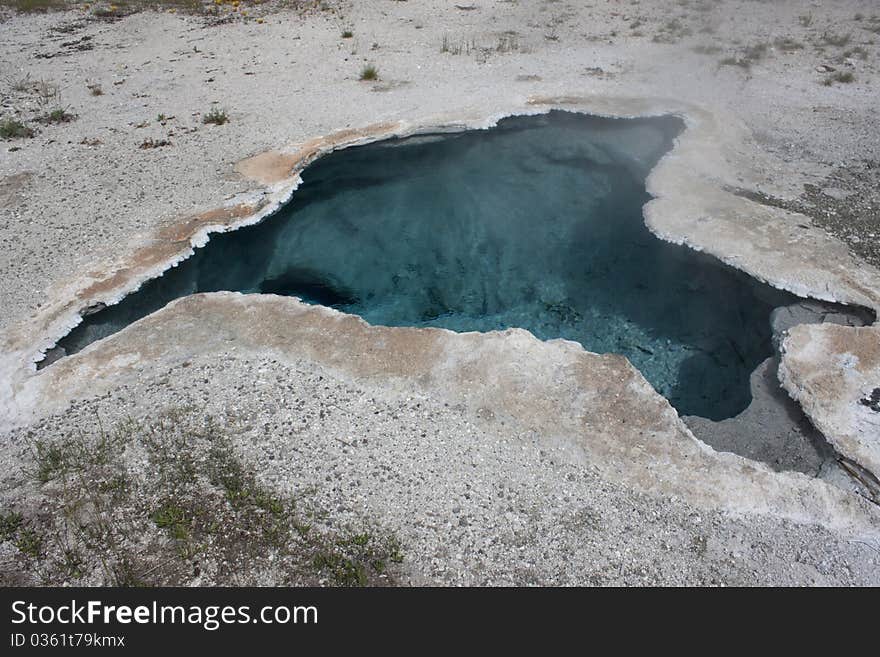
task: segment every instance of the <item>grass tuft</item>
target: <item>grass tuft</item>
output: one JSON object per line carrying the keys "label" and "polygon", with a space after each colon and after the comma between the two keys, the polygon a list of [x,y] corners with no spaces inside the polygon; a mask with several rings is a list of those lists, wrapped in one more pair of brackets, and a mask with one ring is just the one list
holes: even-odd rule
{"label": "grass tuft", "polygon": [[839,71],[825,78],[821,83],[825,86],[831,86],[835,83],[840,83],[847,84],[855,81],[855,75],[849,71]]}
{"label": "grass tuft", "polygon": [[359,80],[364,81],[373,81],[378,79],[379,75],[378,69],[374,64],[369,64],[364,66],[361,72]]}
{"label": "grass tuft", "polygon": [[154,511],[151,517],[156,526],[162,529],[166,529],[173,539],[183,541],[189,537],[189,531],[190,523],[187,517],[187,513],[182,507],[171,501],[165,501],[161,506]]}
{"label": "grass tuft", "polygon": [[223,125],[229,121],[228,114],[224,109],[216,108],[212,108],[209,112],[204,115],[202,121],[205,124]]}
{"label": "grass tuft", "polygon": [[46,124],[57,124],[71,122],[77,117],[63,108],[56,108],[51,110],[37,119],[40,122]]}
{"label": "grass tuft", "polygon": [[15,537],[23,522],[23,517],[21,513],[15,512],[7,512],[5,513],[0,513],[0,542],[7,541]]}
{"label": "grass tuft", "polygon": [[40,441],[35,442],[36,452],[35,458],[36,462],[36,479],[41,484],[45,484],[64,472],[68,458],[69,458],[64,449],[59,444],[50,444]]}
{"label": "grass tuft", "polygon": [[9,118],[0,120],[0,138],[6,139],[27,138],[33,137],[34,131],[29,127],[23,123],[15,119]]}
{"label": "grass tuft", "polygon": [[155,139],[151,138],[145,138],[139,146],[139,148],[144,150],[157,148],[174,145],[167,139]]}
{"label": "grass tuft", "polygon": [[51,11],[57,11],[67,8],[67,3],[63,0],[3,0],[0,4],[0,6],[7,7],[7,6],[20,13],[45,13]]}
{"label": "grass tuft", "polygon": [[39,558],[43,550],[43,539],[34,529],[26,528],[19,531],[15,541],[15,545],[22,554],[33,559]]}

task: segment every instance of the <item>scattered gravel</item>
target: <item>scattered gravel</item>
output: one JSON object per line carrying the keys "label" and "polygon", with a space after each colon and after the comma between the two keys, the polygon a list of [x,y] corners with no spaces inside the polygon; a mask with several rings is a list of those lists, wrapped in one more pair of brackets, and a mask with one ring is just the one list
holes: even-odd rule
{"label": "scattered gravel", "polygon": [[[258,21],[146,12],[100,22],[79,11],[0,17],[0,119],[15,118],[34,128],[35,137],[0,141],[0,330],[7,331],[87,273],[112,271],[115,258],[141,245],[157,230],[254,187],[233,172],[234,163],[248,156],[341,129],[400,119],[418,121],[440,114],[486,116],[487,108],[521,104],[529,95],[604,94],[673,98],[734,109],[755,135],[741,152],[759,148],[788,163],[786,175],[755,174],[762,200],[798,208],[869,263],[878,264],[877,242],[879,136],[876,113],[878,50],[876,35],[853,17],[876,13],[873,0],[850,0],[819,5],[731,0],[717,3],[664,0],[639,4],[484,1],[473,11],[453,11],[445,1],[332,3],[307,16],[265,2]],[[22,469],[30,465],[27,434],[59,440],[131,417],[149,418],[186,403],[225,421],[239,453],[265,484],[283,495],[311,487],[335,523],[370,521],[399,536],[404,557],[398,582],[465,584],[880,584],[880,546],[770,517],[737,517],[694,509],[678,499],[648,496],[604,480],[590,464],[572,463],[531,435],[423,397],[396,398],[385,391],[335,379],[311,361],[292,369],[265,359],[235,359],[221,355],[171,370],[145,369],[109,396],[76,402],[67,411],[2,436],[3,508],[50,515],[58,510],[34,507],[41,494]],[[47,126],[36,122],[48,110],[33,86],[14,84],[23,79],[57,85],[61,104],[77,119]],[[9,540],[0,543],[0,573],[4,582],[38,575]],[[821,85],[830,68],[854,73],[851,84]],[[204,125],[203,116],[215,107],[227,110],[228,124]],[[375,83],[357,81],[364,64],[376,64],[381,78]],[[742,57],[749,53],[749,66],[720,66],[721,59]],[[828,35],[852,35],[845,46],[829,44]],[[242,572],[242,580],[263,582],[255,572]],[[141,149],[147,139],[169,146]],[[866,56],[846,56],[857,45]]]}
{"label": "scattered gravel", "polygon": [[[216,362],[198,360],[122,388],[103,398],[75,404],[68,412],[37,424],[29,430],[46,441],[68,436],[72,426],[89,432],[100,422],[106,428],[129,417],[150,418],[173,408],[191,407],[196,418],[209,414],[227,427],[242,461],[255,470],[261,483],[282,496],[312,491],[314,504],[329,511],[332,525],[342,527],[366,523],[387,529],[399,538],[404,559],[397,574],[397,583],[466,585],[555,584],[608,585],[695,585],[880,584],[880,551],[865,543],[844,540],[823,529],[770,518],[735,518],[694,508],[674,498],[660,498],[639,494],[603,480],[592,465],[575,463],[540,443],[537,435],[510,431],[423,396],[404,396],[392,401],[380,392],[335,379],[311,362],[289,368],[267,359],[255,363],[224,356]],[[33,483],[16,468],[8,468],[3,483],[5,508],[14,508],[33,496]],[[27,464],[29,457],[25,430],[13,432],[3,455],[5,463]],[[242,583],[256,575],[244,569]],[[235,391],[221,398],[216,390]],[[14,563],[7,552],[5,567]]]}

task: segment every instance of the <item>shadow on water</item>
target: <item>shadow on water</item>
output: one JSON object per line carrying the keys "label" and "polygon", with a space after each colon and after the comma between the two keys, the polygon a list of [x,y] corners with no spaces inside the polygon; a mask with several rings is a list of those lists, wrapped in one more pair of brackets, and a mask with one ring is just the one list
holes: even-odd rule
{"label": "shadow on water", "polygon": [[794,297],[762,284],[700,253],[656,239],[644,226],[645,178],[684,126],[678,118],[608,119],[555,111],[546,116],[507,118],[490,130],[385,141],[331,153],[310,166],[292,200],[274,216],[261,224],[214,236],[205,248],[113,307],[90,316],[58,344],[71,354],[186,294],[224,290],[291,295],[358,315],[375,325],[445,327],[459,332],[524,327],[542,339],[563,338],[579,341],[588,351],[623,353],[681,413],[719,419],[740,413],[750,402],[749,375],[771,352],[769,316],[773,307],[791,303]]}

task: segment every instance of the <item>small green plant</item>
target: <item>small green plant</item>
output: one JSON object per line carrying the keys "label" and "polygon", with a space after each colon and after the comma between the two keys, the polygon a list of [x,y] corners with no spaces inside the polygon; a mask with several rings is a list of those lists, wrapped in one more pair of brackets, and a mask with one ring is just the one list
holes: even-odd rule
{"label": "small green plant", "polygon": [[35,443],[36,474],[36,478],[39,483],[43,484],[47,483],[58,475],[65,471],[67,459],[64,449],[59,444],[49,444],[39,441]]}
{"label": "small green plant", "polygon": [[22,529],[18,532],[18,536],[15,542],[15,545],[21,553],[29,557],[34,558],[39,557],[42,551],[43,545],[42,539],[36,531],[29,529]]}
{"label": "small green plant", "polygon": [[45,13],[54,10],[61,10],[66,8],[63,0],[12,0],[9,2],[3,2],[4,6],[10,6],[20,13]]}
{"label": "small green plant", "polygon": [[313,559],[313,566],[318,571],[328,574],[336,585],[348,587],[366,586],[368,580],[365,566],[351,559],[328,550],[328,551],[317,553]]}
{"label": "small green plant", "polygon": [[377,80],[379,76],[378,68],[372,64],[364,65],[360,75],[360,80],[365,81],[370,81]]}
{"label": "small green plant", "polygon": [[228,115],[225,110],[218,108],[212,108],[209,112],[204,115],[202,120],[204,124],[223,125],[229,121]]}
{"label": "small green plant", "polygon": [[124,17],[124,10],[113,4],[106,6],[99,6],[94,8],[92,12],[95,17],[109,19]]}
{"label": "small green plant", "polygon": [[353,38],[353,32],[349,30],[345,30],[344,32],[343,30],[341,37],[344,39],[348,39]]}
{"label": "small green plant", "polygon": [[74,120],[77,117],[63,108],[56,108],[41,116],[38,120],[45,124],[57,124],[69,122]]}
{"label": "small green plant", "polygon": [[131,487],[131,483],[125,473],[118,473],[103,481],[98,486],[98,491],[103,494],[108,494],[112,500],[116,501],[123,500],[129,492]]}
{"label": "small green plant", "polygon": [[10,118],[6,119],[0,120],[0,138],[6,139],[21,138],[28,138],[33,136],[34,134],[33,130],[21,122],[15,119]]}
{"label": "small green plant", "polygon": [[822,82],[823,86],[831,86],[835,83],[841,83],[846,84],[854,82],[855,78],[854,74],[849,71],[840,71],[825,78]]}
{"label": "small green plant", "polygon": [[278,497],[259,489],[254,492],[254,504],[260,509],[274,516],[281,516],[285,511],[285,506],[282,500]]}
{"label": "small green plant", "polygon": [[141,144],[140,144],[139,148],[144,150],[158,148],[173,145],[170,141],[166,139],[161,139],[145,138]]}
{"label": "small green plant", "polygon": [[22,525],[23,517],[21,513],[16,512],[0,513],[0,542],[12,539],[16,534]]}
{"label": "small green plant", "polygon": [[184,509],[172,501],[167,501],[153,512],[151,518],[155,525],[161,529],[166,529],[175,540],[186,540],[189,535],[189,530],[190,522]]}
{"label": "small green plant", "polygon": [[84,572],[84,563],[82,555],[76,550],[67,548],[63,551],[62,560],[60,566],[63,573],[68,577],[77,579],[83,576]]}

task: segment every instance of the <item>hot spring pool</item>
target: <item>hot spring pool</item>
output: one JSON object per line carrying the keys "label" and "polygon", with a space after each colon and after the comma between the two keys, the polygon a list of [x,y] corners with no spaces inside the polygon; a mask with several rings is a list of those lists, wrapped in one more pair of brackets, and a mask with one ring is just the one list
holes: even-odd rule
{"label": "hot spring pool", "polygon": [[358,315],[375,325],[441,327],[457,331],[487,331],[521,326],[542,339],[563,338],[578,341],[589,351],[623,353],[681,413],[719,420],[740,413],[750,402],[749,375],[772,352],[769,316],[774,307],[791,303],[795,297],[765,285],[700,253],[656,239],[643,224],[642,207],[650,198],[645,189],[645,178],[684,126],[679,118],[609,119],[556,111],[541,116],[507,118],[491,129],[388,140],[334,152],[319,159],[302,173],[303,182],[289,203],[261,224],[213,236],[206,247],[117,304],[88,317],[58,344],[68,355],[187,294],[222,290],[289,295]]}

